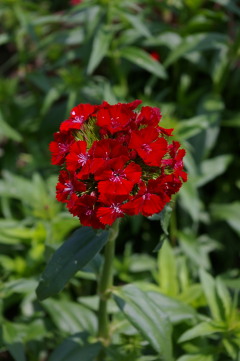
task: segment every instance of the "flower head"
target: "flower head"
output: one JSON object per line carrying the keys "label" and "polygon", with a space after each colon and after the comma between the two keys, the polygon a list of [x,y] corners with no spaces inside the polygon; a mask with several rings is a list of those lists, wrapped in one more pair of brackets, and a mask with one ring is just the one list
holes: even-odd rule
{"label": "flower head", "polygon": [[175,141],[171,142],[170,139],[173,129],[166,129],[159,126],[161,119],[161,114],[158,108],[145,106],[138,112],[134,110],[142,102],[136,99],[134,102],[111,105],[104,101],[101,105],[81,104],[73,108],[68,119],[62,122],[59,132],[55,133],[54,138],[49,147],[52,154],[52,163],[61,167],[57,189],[57,199],[61,202],[66,203],[69,210],[74,216],[78,216],[83,225],[95,228],[104,228],[111,225],[117,218],[132,215],[142,214],[148,216],[161,212],[165,205],[171,200],[171,196],[176,193],[187,179],[187,175],[183,169],[183,158],[186,151],[180,148],[180,143]]}

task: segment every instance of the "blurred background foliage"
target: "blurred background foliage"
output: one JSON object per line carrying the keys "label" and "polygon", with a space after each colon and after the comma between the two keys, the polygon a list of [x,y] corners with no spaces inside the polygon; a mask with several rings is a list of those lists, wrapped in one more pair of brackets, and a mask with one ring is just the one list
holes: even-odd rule
{"label": "blurred background foliage", "polygon": [[[108,310],[113,316],[113,345],[108,348],[106,360],[158,361],[161,353],[139,324],[131,320],[131,312],[123,319],[120,300],[130,300],[132,306],[144,289],[148,303],[155,301],[155,307],[169,316],[173,329],[168,336],[172,341],[172,354],[164,353],[165,360],[192,361],[215,361],[240,360],[240,318],[239,314],[240,264],[240,174],[239,170],[240,120],[239,95],[240,73],[240,2],[233,0],[94,0],[48,1],[2,0],[0,6],[0,105],[0,162],[1,166],[0,197],[1,206],[0,215],[0,359],[23,361],[74,361],[78,359],[93,360],[99,351],[98,343],[89,344],[85,334],[96,335],[96,311],[95,282],[101,257],[70,281],[60,296],[40,303],[36,301],[35,290],[39,276],[51,254],[79,224],[55,199],[56,170],[50,163],[48,144],[59,125],[68,115],[72,106],[86,102],[97,104],[105,100],[112,103],[141,99],[144,105],[160,107],[163,117],[162,125],[167,128],[175,127],[174,137],[182,143],[187,152],[185,164],[190,178],[163,216],[149,220],[139,216],[124,220],[118,241],[115,265],[115,284],[120,286],[116,293],[116,303]],[[164,245],[160,252],[152,250],[165,238]],[[63,348],[71,353],[63,355]],[[152,318],[144,320],[151,325]],[[123,286],[130,282],[135,285]]]}

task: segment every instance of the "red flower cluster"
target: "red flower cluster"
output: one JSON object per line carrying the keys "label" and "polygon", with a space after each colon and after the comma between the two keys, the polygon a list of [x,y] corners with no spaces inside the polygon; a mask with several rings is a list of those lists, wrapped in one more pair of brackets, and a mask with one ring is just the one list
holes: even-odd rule
{"label": "red flower cluster", "polygon": [[104,228],[108,225],[112,225],[116,219],[125,215],[135,215],[140,213],[146,216],[150,216],[161,211],[170,200],[171,196],[179,190],[183,181],[187,181],[187,176],[183,169],[183,159],[185,152],[177,141],[167,142],[174,129],[165,129],[159,126],[161,115],[159,109],[147,106],[143,107],[138,113],[133,110],[142,102],[138,100],[131,103],[110,105],[105,101],[100,105],[81,104],[73,108],[69,118],[61,123],[59,132],[54,134],[54,140],[50,144],[50,150],[52,154],[52,164],[61,166],[59,181],[57,185],[57,200],[66,203],[69,210],[74,216],[78,216],[83,225],[95,228]]}

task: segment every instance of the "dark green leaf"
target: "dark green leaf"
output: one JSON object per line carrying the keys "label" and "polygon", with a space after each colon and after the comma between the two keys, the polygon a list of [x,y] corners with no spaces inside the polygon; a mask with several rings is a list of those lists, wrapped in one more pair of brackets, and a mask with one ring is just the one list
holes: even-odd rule
{"label": "dark green leaf", "polygon": [[65,285],[74,274],[85,266],[102,248],[107,241],[108,237],[108,232],[104,231],[96,233],[91,227],[82,227],[73,233],[73,234],[53,255],[41,277],[37,290],[37,296],[40,301],[61,291]]}
{"label": "dark green leaf", "polygon": [[240,233],[240,221],[239,223],[240,217],[240,202],[236,201],[229,204],[213,204],[211,207],[211,212],[214,218],[221,220],[225,220],[239,235]]}
{"label": "dark green leaf", "polygon": [[54,351],[50,356],[49,361],[93,361],[96,357],[101,349],[101,342],[93,343],[89,343],[84,335],[78,334],[80,335],[75,335],[68,338],[61,343]]}
{"label": "dark green leaf", "polygon": [[0,110],[0,137],[3,136],[12,139],[12,140],[20,142],[22,140],[22,136],[4,120],[4,118],[2,113]]}
{"label": "dark green leaf", "polygon": [[22,343],[18,342],[13,342],[15,343],[9,344],[8,343],[7,348],[14,359],[16,361],[27,361],[24,350],[24,345]]}

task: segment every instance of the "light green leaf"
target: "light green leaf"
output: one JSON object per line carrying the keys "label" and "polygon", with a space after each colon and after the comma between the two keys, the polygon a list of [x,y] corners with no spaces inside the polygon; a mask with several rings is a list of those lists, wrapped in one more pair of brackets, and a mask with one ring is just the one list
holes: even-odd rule
{"label": "light green leaf", "polygon": [[181,199],[181,206],[187,211],[194,222],[198,222],[200,216],[200,212],[202,207],[202,204],[199,198],[198,192],[195,179],[191,177],[191,174],[187,182],[184,183],[181,189],[179,194]]}
{"label": "light green leaf", "polygon": [[136,29],[138,32],[140,34],[146,37],[150,37],[151,35],[150,31],[149,30],[145,25],[142,20],[142,19],[139,18],[139,16],[133,15],[130,14],[125,12],[121,12],[121,16],[131,23],[132,27]]}
{"label": "light green leaf", "polygon": [[97,323],[96,315],[92,311],[82,305],[70,301],[62,300],[48,299],[41,304],[47,311],[50,315],[57,328],[61,330],[70,334],[83,331],[87,331],[92,334],[96,333]]}
{"label": "light green leaf", "polygon": [[87,74],[92,74],[92,73],[96,68],[107,53],[109,48],[112,35],[111,31],[109,27],[100,27],[98,31],[94,38],[91,55],[90,54],[90,58],[87,69]]}
{"label": "light green leaf", "polygon": [[162,247],[159,252],[158,257],[158,268],[159,272],[158,277],[158,281],[161,291],[169,296],[175,296],[177,295],[179,290],[178,287],[177,270],[176,263],[173,250],[169,243],[170,242],[165,241]]}
{"label": "light green leaf", "polygon": [[218,297],[216,289],[216,285],[212,276],[202,269],[200,271],[200,275],[201,283],[203,287],[204,293],[206,297],[207,303],[211,311],[212,316],[214,319],[219,321],[222,320],[221,307]]}
{"label": "light green leaf", "polygon": [[136,47],[124,47],[126,48],[119,49],[119,55],[124,58],[144,69],[155,75],[160,78],[165,79],[167,78],[167,74],[162,64],[152,58],[148,53],[143,50]]}
{"label": "light green leaf", "polygon": [[216,280],[216,285],[217,293],[220,299],[224,309],[225,319],[226,321],[230,319],[231,314],[233,305],[231,299],[230,294],[227,288],[221,279],[222,278],[217,277]]}
{"label": "light green leaf", "polygon": [[202,322],[200,323],[194,327],[182,334],[178,341],[179,343],[188,341],[197,337],[201,337],[209,335],[216,333],[221,333],[226,331],[226,330],[222,325],[211,323],[213,322]]}
{"label": "light green leaf", "polygon": [[179,136],[183,139],[187,139],[194,136],[199,133],[203,130],[206,130],[209,126],[209,122],[206,116],[204,115],[199,115],[186,120],[183,120],[177,124],[176,130],[177,132],[177,136]]}
{"label": "light green leaf", "polygon": [[123,312],[129,321],[143,336],[165,361],[173,361],[172,350],[172,345],[171,338],[172,328],[167,316],[161,308],[161,305],[156,305],[148,296],[148,295],[139,289],[132,285],[127,285],[114,291],[114,298],[121,311]]}
{"label": "light green leaf", "polygon": [[238,346],[233,344],[231,341],[226,338],[225,337],[222,341],[224,347],[229,356],[233,359],[231,360],[235,360],[239,361],[239,359],[237,359],[238,353],[240,350]]}
{"label": "light green leaf", "polygon": [[61,291],[65,285],[74,274],[85,266],[102,248],[107,241],[108,237],[108,231],[103,231],[96,233],[91,227],[82,227],[74,232],[72,236],[54,253],[42,275],[36,292],[39,300],[42,300]]}
{"label": "light green leaf", "polygon": [[78,334],[80,335],[75,335],[64,340],[53,352],[50,356],[48,360],[49,361],[92,361],[96,358],[102,346],[100,342],[94,343],[89,343],[84,335]]}
{"label": "light green leaf", "polygon": [[196,313],[194,309],[190,306],[183,302],[173,298],[165,295],[159,292],[155,292],[149,291],[151,292],[147,292],[147,293],[149,297],[152,301],[154,303],[158,306],[160,305],[161,309],[165,312],[172,324],[177,324],[186,320],[192,320],[196,318]]}
{"label": "light green leaf", "polygon": [[181,57],[191,52],[202,51],[213,49],[217,49],[221,48],[223,44],[225,44],[228,40],[227,36],[220,33],[216,33],[212,32],[213,33],[205,33],[190,35],[183,39],[180,45],[175,48],[170,54],[166,60],[164,65],[167,67],[176,61]]}
{"label": "light green leaf", "polygon": [[202,162],[201,167],[201,175],[198,180],[197,182],[197,186],[202,186],[214,179],[218,176],[225,172],[227,168],[231,162],[233,158],[231,155],[223,155],[210,159],[208,159]]}
{"label": "light green leaf", "polygon": [[189,258],[192,261],[198,266],[199,266],[205,269],[209,269],[211,267],[210,262],[206,254],[206,252],[204,252],[204,249],[199,242],[196,242],[196,237],[193,233],[185,231],[186,232],[179,232],[178,234],[180,242],[180,245],[184,252]]}
{"label": "light green leaf", "polygon": [[176,360],[178,361],[214,361],[215,359],[213,355],[199,353],[197,354],[192,354],[181,356],[181,357]]}

